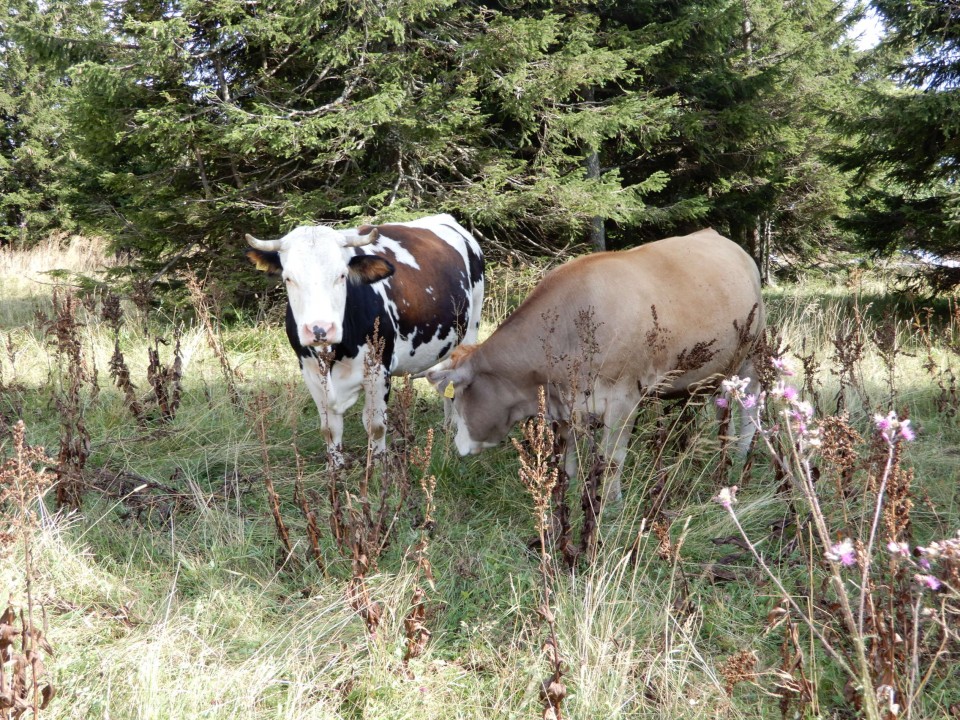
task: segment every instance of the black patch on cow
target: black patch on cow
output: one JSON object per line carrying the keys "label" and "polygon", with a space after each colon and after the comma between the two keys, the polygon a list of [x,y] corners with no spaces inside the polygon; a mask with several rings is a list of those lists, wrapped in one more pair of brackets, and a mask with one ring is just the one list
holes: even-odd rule
{"label": "black patch on cow", "polygon": [[[352,359],[357,357],[373,332],[376,318],[380,318],[379,333],[384,342],[382,364],[386,369],[390,366],[394,353],[396,337],[393,324],[384,306],[383,299],[367,285],[348,284],[343,327],[343,340],[333,347],[334,355],[334,362],[347,358]],[[315,349],[301,344],[292,310],[288,302],[286,310],[285,328],[289,343],[298,356],[301,368],[305,357],[317,356]]]}
{"label": "black patch on cow", "polygon": [[454,343],[449,342],[441,349],[438,355],[438,360],[445,358],[452,348]]}
{"label": "black patch on cow", "polygon": [[282,271],[282,265],[280,260],[279,253],[262,251],[254,249],[248,249],[245,253],[250,262],[254,264],[258,270],[272,274],[280,274]]}
{"label": "black patch on cow", "polygon": [[350,277],[351,281],[368,284],[383,280],[394,274],[395,270],[394,265],[384,258],[374,255],[359,255],[349,259]]}

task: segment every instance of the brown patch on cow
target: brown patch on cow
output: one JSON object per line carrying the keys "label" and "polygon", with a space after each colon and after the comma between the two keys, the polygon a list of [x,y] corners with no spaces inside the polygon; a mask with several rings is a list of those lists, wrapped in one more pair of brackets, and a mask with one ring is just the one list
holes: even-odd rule
{"label": "brown patch on cow", "polygon": [[400,312],[400,332],[407,337],[418,329],[424,337],[432,337],[441,326],[454,328],[461,337],[467,330],[468,310],[463,288],[468,285],[468,271],[464,259],[456,249],[441,240],[430,230],[396,225],[380,225],[379,230],[382,235],[400,243],[416,260],[419,270],[399,260],[387,247],[381,254],[393,263],[395,270],[392,281],[395,289],[393,296]]}
{"label": "brown patch on cow", "polygon": [[377,226],[369,224],[365,224],[357,227],[357,234],[361,236],[367,235],[374,230],[377,229]]}
{"label": "brown patch on cow", "polygon": [[451,368],[457,368],[462,364],[476,351],[479,346],[478,344],[468,344],[466,345],[461,345],[455,348],[450,355],[449,358]]}
{"label": "brown patch on cow", "polygon": [[248,249],[245,254],[252,264],[260,271],[274,274],[278,274],[282,272],[282,266],[277,252],[267,252],[254,249]]}

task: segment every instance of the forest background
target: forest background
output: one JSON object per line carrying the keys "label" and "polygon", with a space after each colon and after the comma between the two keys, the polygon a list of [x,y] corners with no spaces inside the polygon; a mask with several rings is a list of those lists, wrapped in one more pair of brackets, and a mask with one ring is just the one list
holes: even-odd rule
{"label": "forest background", "polygon": [[[957,284],[960,9],[955,2],[712,0],[698,2],[180,1],[0,0],[0,580],[10,604],[0,616],[0,716],[62,718],[670,718],[865,717],[878,720],[960,717],[960,454],[960,310],[954,296],[928,297]],[[449,211],[478,236],[489,260],[482,334],[502,321],[560,255],[620,247],[712,225],[750,250],[767,280],[797,278],[763,292],[771,331],[763,350],[767,397],[736,395],[643,405],[625,469],[624,507],[595,522],[600,459],[585,431],[580,476],[557,482],[546,422],[522,427],[524,440],[462,461],[444,432],[437,394],[397,378],[391,409],[391,461],[375,471],[355,408],[345,436],[352,463],[342,473],[326,463],[318,422],[278,320],[280,291],[265,296],[243,257],[245,232],[272,238],[306,221],[347,225],[403,219]],[[765,403],[756,449],[746,461],[729,459],[717,407],[739,410]],[[892,256],[924,294],[891,293],[894,275],[859,271],[876,256]],[[869,11],[884,30],[876,47],[858,47],[852,27]],[[823,276],[807,270],[815,265],[846,269]],[[559,528],[546,533],[548,505]]]}
{"label": "forest background", "polygon": [[[436,211],[450,212],[481,234],[492,257],[514,253],[542,255],[580,243],[615,249],[711,225],[751,251],[769,279],[771,257],[793,263],[841,251],[920,251],[922,260],[950,259],[958,232],[957,167],[960,130],[958,12],[955,3],[882,1],[853,5],[827,1],[715,0],[478,3],[429,0],[358,2],[131,0],[1,0],[0,24],[0,243],[27,248],[54,232],[102,234],[140,277],[161,284],[184,264],[207,267],[222,287],[243,300],[242,233],[274,237],[305,221],[342,224],[403,219]],[[869,9],[885,31],[878,46],[860,50],[849,30]],[[957,283],[957,269],[936,263],[929,274],[939,288]]]}

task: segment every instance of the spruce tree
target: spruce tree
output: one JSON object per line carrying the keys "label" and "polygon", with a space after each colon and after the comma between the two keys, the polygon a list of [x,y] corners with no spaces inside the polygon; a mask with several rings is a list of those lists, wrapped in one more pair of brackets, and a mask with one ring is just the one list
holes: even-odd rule
{"label": "spruce tree", "polygon": [[216,256],[226,276],[231,269],[224,255],[237,256],[243,232],[277,234],[303,222],[343,223],[400,219],[429,212],[450,211],[505,247],[524,245],[550,250],[583,238],[596,218],[635,224],[650,215],[643,196],[663,184],[662,172],[624,180],[619,165],[667,131],[672,99],[651,97],[638,83],[639,69],[658,50],[639,43],[616,22],[606,22],[585,4],[515,3],[506,8],[433,0],[392,0],[378,4],[274,0],[265,3],[119,0],[110,5],[110,42],[101,56],[73,66],[75,147],[89,169],[86,194],[104,209],[101,220],[125,245],[139,252],[151,277],[191,258],[196,263]]}
{"label": "spruce tree", "polygon": [[847,22],[837,4],[821,0],[790,5],[768,0],[749,2],[675,0],[669,3],[653,2],[625,3],[615,8],[621,18],[666,48],[653,59],[645,79],[662,96],[675,95],[678,107],[674,122],[675,134],[656,144],[649,155],[636,159],[635,168],[642,175],[658,170],[668,173],[671,181],[649,201],[676,210],[682,221],[665,220],[666,227],[677,233],[711,224],[746,247],[765,271],[773,249],[804,253],[841,241],[831,219],[843,198],[843,178],[825,163],[824,155],[835,139],[826,122],[827,114],[852,75],[851,48],[842,40]]}
{"label": "spruce tree", "polygon": [[957,259],[960,252],[960,195],[956,189],[960,160],[960,10],[955,3],[908,3],[897,0],[876,0],[873,4],[889,30],[882,44],[863,58],[867,76],[853,111],[840,116],[843,127],[858,139],[838,160],[843,168],[855,171],[861,187],[854,197],[847,225],[856,232],[865,248],[883,255],[906,249],[934,262],[926,275],[935,289],[945,290],[960,283],[960,269],[935,262],[941,259]]}

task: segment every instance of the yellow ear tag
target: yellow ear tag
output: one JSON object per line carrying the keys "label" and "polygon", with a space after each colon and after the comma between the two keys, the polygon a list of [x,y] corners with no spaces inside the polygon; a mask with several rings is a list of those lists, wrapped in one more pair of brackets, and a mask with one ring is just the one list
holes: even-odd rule
{"label": "yellow ear tag", "polygon": [[455,388],[453,382],[448,383],[444,390],[443,395],[445,398],[452,399],[455,397]]}

